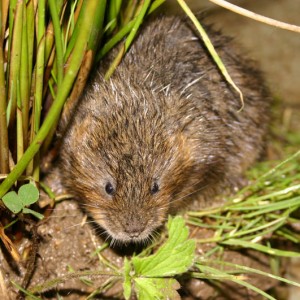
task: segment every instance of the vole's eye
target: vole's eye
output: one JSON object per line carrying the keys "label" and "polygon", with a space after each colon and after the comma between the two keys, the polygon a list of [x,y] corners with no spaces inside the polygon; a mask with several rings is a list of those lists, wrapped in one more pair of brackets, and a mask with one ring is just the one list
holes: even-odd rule
{"label": "vole's eye", "polygon": [[151,194],[155,194],[156,193],[159,191],[159,187],[158,183],[154,182],[151,188]]}
{"label": "vole's eye", "polygon": [[105,187],[105,190],[108,195],[113,195],[115,192],[115,190],[113,186],[110,182],[108,182]]}

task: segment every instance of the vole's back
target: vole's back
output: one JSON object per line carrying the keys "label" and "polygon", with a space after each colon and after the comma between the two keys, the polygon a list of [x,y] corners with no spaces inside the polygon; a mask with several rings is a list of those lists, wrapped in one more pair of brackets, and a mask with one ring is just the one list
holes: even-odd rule
{"label": "vole's back", "polygon": [[[241,103],[239,95],[226,82],[208,53],[199,37],[187,23],[175,18],[162,18],[149,22],[142,31],[109,81],[104,81],[102,71],[96,76],[83,97],[64,140],[61,152],[63,173],[62,178],[64,185],[87,201],[91,202],[107,212],[107,220],[98,222],[113,235],[115,231],[108,220],[113,217],[108,211],[126,210],[128,215],[149,214],[149,221],[145,222],[150,225],[150,213],[155,214],[154,207],[159,215],[154,227],[165,218],[165,214],[189,194],[199,195],[215,191],[222,187],[234,185],[245,169],[258,159],[262,152],[268,120],[269,96],[263,85],[260,74],[255,69],[251,61],[245,60],[234,51],[229,39],[209,30],[209,34],[216,49],[227,68],[233,80],[243,93],[245,106],[240,113]],[[104,200],[111,195],[114,201]],[[112,187],[110,194],[108,184]]]}

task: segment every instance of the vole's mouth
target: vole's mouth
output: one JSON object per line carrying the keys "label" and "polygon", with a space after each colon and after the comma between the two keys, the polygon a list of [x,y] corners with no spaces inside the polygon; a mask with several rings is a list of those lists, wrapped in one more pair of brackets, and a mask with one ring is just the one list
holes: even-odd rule
{"label": "vole's mouth", "polygon": [[146,242],[151,240],[153,236],[152,234],[153,234],[154,229],[152,230],[146,229],[135,231],[129,231],[125,229],[124,229],[117,232],[114,232],[110,230],[106,230],[107,234],[108,233],[112,240],[123,243],[146,243]]}
{"label": "vole's mouth", "polygon": [[91,215],[99,226],[102,228],[107,240],[111,241],[112,244],[126,244],[131,243],[140,244],[138,243],[146,244],[154,239],[156,234],[156,230],[162,225],[165,218],[163,216],[159,216],[155,212],[151,212],[151,217],[149,218],[149,212],[148,216],[136,213],[135,215],[126,216],[118,214],[113,215],[110,211],[108,214],[101,214],[101,218],[99,213],[92,213]]}
{"label": "vole's mouth", "polygon": [[99,224],[104,230],[107,236],[107,240],[111,241],[112,246],[114,244],[124,245],[129,244],[142,244],[144,245],[152,241],[155,235],[156,229],[160,226],[158,225],[156,226],[145,224],[145,226],[138,228],[134,230],[130,227],[123,226],[117,222],[113,224]]}

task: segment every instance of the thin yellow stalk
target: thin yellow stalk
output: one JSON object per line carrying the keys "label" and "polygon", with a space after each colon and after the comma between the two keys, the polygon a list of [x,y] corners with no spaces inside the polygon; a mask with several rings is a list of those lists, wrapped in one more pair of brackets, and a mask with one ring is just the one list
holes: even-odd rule
{"label": "thin yellow stalk", "polygon": [[[2,33],[2,37],[4,37],[6,24],[7,20],[9,5],[9,0],[2,0],[0,6],[1,4],[1,22],[0,27],[1,25],[0,36]],[[1,45],[2,47],[2,44]]]}
{"label": "thin yellow stalk", "polygon": [[241,107],[239,111],[243,109],[244,105],[244,101],[242,92],[239,88],[235,83],[228,72],[224,64],[216,51],[207,34],[202,26],[188,6],[184,0],[177,0],[177,1],[188,16],[194,24],[201,36],[205,45],[222,74],[228,83],[236,90],[240,97],[241,103]]}
{"label": "thin yellow stalk", "polygon": [[133,17],[135,13],[137,4],[137,0],[129,0],[124,13],[123,16],[123,25],[127,24]]}
{"label": "thin yellow stalk", "polygon": [[223,0],[208,0],[233,12],[244,16],[245,16],[252,19],[272,26],[287,30],[293,31],[299,33],[300,33],[300,26],[295,25],[283,22],[261,15],[260,15],[248,10]]}

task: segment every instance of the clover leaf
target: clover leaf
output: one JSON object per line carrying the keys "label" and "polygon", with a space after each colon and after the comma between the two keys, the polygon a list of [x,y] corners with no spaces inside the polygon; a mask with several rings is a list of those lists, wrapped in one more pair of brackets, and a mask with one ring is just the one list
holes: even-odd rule
{"label": "clover leaf", "polygon": [[39,196],[39,192],[37,188],[32,184],[29,183],[29,184],[22,185],[19,189],[18,194],[21,199],[24,208],[24,206],[26,206],[30,205],[34,203],[38,200]]}
{"label": "clover leaf", "polygon": [[22,202],[21,202],[17,193],[13,191],[7,193],[2,199],[6,207],[14,213],[19,213],[22,209],[23,207]]}
{"label": "clover leaf", "polygon": [[43,215],[36,212],[26,207],[34,203],[38,200],[39,196],[39,192],[38,190],[33,184],[29,183],[29,184],[22,185],[19,189],[18,194],[14,191],[12,191],[3,196],[2,200],[5,206],[14,213],[16,214],[22,211],[24,214],[28,213],[32,214],[38,218],[41,219],[43,218]]}

